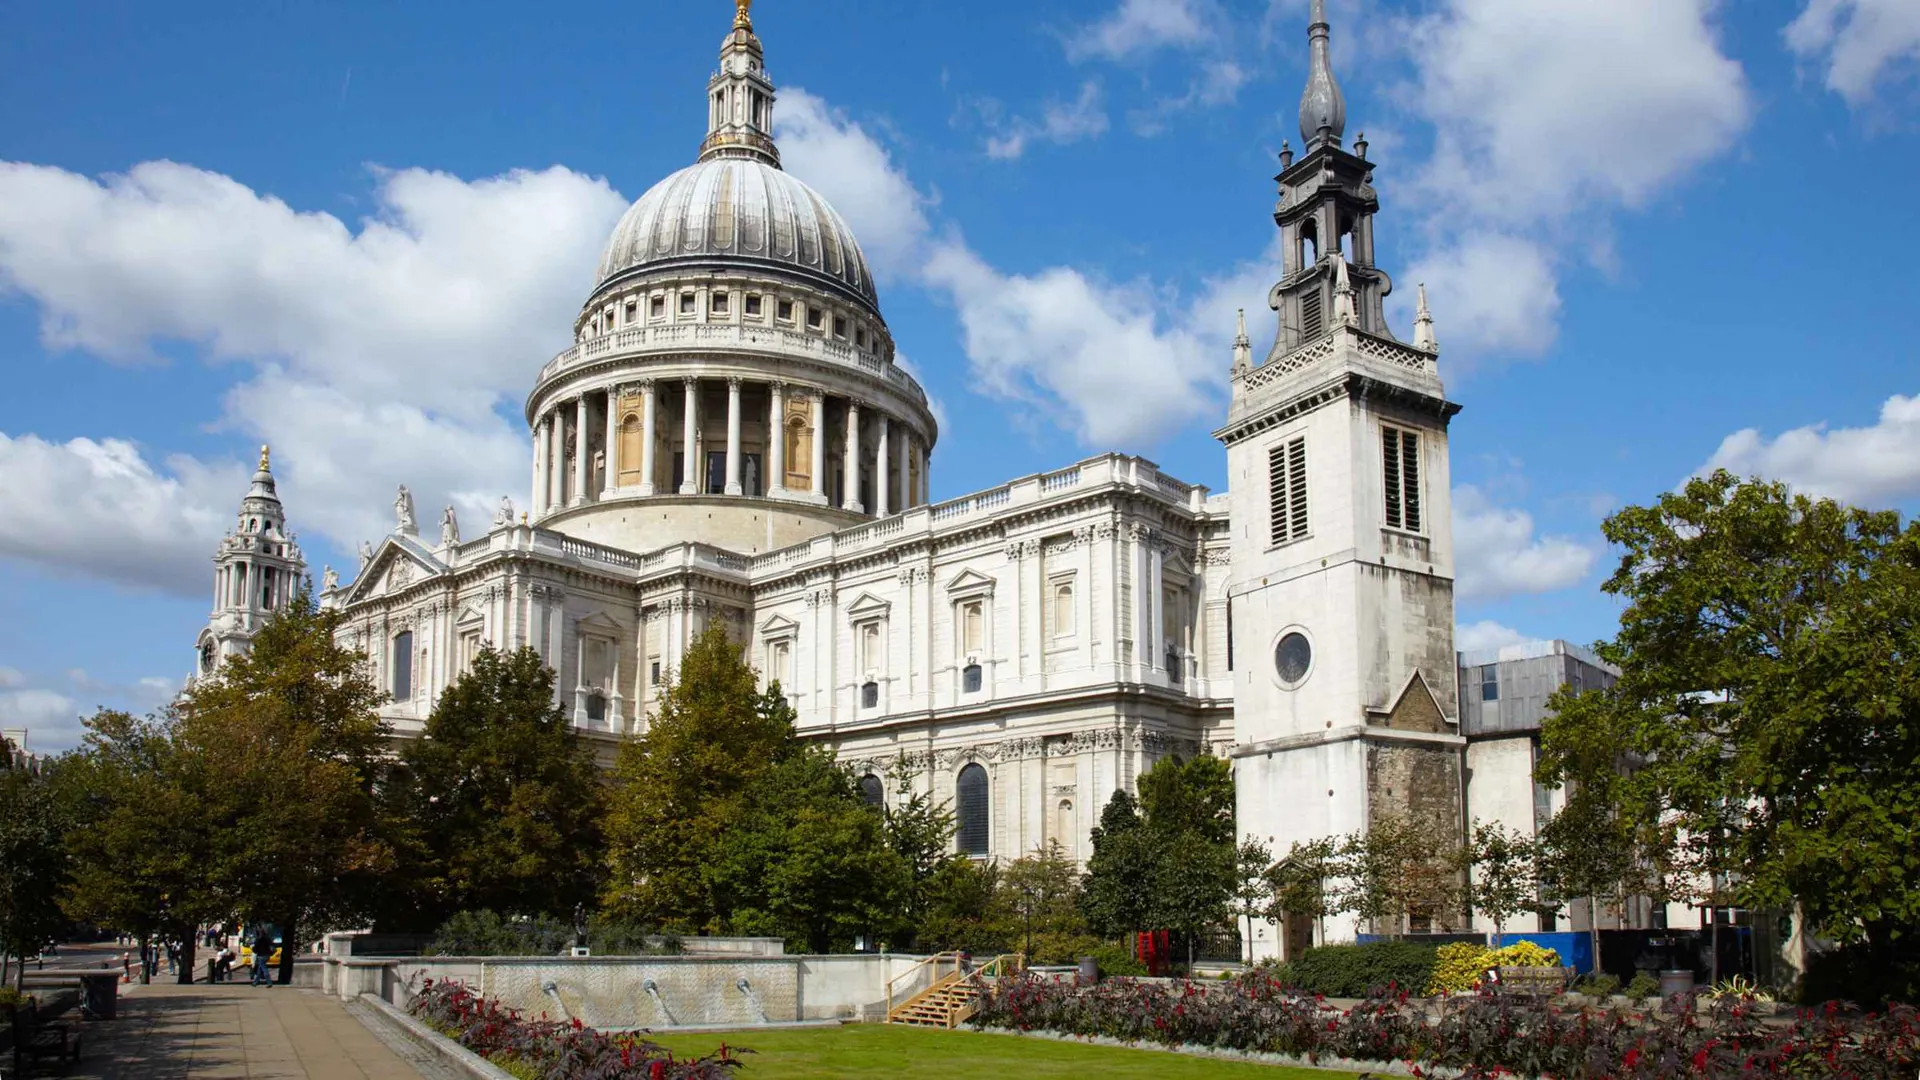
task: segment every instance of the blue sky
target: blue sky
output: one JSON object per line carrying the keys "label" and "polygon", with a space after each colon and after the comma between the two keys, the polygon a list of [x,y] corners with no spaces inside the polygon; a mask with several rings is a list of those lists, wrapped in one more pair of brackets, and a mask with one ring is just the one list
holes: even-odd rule
{"label": "blue sky", "polygon": [[[384,530],[394,484],[406,481],[432,511],[451,500],[473,530],[502,492],[524,502],[526,438],[518,408],[536,370],[563,344],[603,241],[624,205],[692,157],[702,132],[704,82],[730,18],[730,4],[144,4],[74,1],[0,9],[0,599],[0,726],[30,725],[36,748],[70,744],[77,714],[101,704],[151,708],[176,687],[209,604],[211,548],[230,522],[258,444],[273,442],[282,490],[315,572]],[[1384,207],[1377,234],[1405,334],[1414,282],[1429,286],[1451,398],[1462,643],[1608,635],[1615,611],[1595,586],[1611,562],[1597,529],[1609,509],[1649,499],[1710,462],[1908,513],[1920,502],[1920,370],[1913,341],[1920,217],[1911,194],[1920,165],[1920,0],[1330,0],[1335,67],[1349,100],[1349,135],[1367,131]],[[868,0],[762,0],[753,14],[781,95],[776,124],[787,167],[836,202],[882,276],[882,304],[900,347],[944,410],[933,496],[946,498],[1111,448],[1143,453],[1185,479],[1223,487],[1223,455],[1208,433],[1223,414],[1233,308],[1245,305],[1258,349],[1271,340],[1273,155],[1294,130],[1305,59],[1305,0],[1055,0],[901,5]]]}

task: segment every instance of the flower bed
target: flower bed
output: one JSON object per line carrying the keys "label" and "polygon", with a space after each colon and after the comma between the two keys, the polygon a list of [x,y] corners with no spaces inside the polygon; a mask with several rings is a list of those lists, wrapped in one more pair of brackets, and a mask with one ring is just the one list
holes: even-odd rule
{"label": "flower bed", "polygon": [[1541,1001],[1486,991],[1456,1000],[1422,1001],[1398,992],[1376,994],[1347,1012],[1284,989],[1278,980],[1257,973],[1226,984],[1175,983],[1159,986],[1119,978],[1090,986],[1018,976],[1001,980],[972,1021],[976,1026],[1291,1055],[1312,1061],[1336,1057],[1444,1068],[1470,1078],[1519,1075],[1577,1080],[1651,1080],[1673,1076],[1725,1080],[1770,1077],[1829,1077],[1856,1080],[1910,1080],[1920,1068],[1920,1015],[1910,1006],[1895,1006],[1884,1013],[1860,1014],[1837,1004],[1802,1012],[1788,1025],[1764,1025],[1750,1001],[1717,1001],[1708,1011],[1640,1012],[1558,1007]]}
{"label": "flower bed", "polygon": [[476,996],[460,983],[428,980],[408,1006],[409,1013],[458,1043],[523,1080],[724,1080],[739,1063],[734,1055],[748,1051],[721,1045],[714,1054],[696,1059],[679,1060],[663,1048],[635,1034],[610,1035],[579,1024],[527,1019],[491,999]]}

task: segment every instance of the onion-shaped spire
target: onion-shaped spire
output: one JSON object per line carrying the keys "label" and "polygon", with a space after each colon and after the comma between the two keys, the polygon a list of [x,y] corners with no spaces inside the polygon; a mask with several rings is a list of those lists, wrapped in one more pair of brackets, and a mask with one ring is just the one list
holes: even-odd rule
{"label": "onion-shaped spire", "polygon": [[1345,125],[1345,101],[1331,66],[1329,46],[1329,27],[1325,11],[1325,0],[1312,0],[1309,34],[1310,48],[1310,69],[1299,112],[1300,130],[1306,150],[1311,152],[1324,145],[1340,147]]}

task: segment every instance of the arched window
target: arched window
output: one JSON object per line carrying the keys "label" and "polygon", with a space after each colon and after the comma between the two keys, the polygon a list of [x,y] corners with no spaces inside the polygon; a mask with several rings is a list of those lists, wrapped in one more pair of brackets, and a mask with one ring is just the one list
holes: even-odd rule
{"label": "arched window", "polygon": [[989,805],[987,772],[981,765],[974,763],[964,767],[958,775],[956,789],[956,835],[959,849],[962,854],[980,856],[988,855],[989,837]]}
{"label": "arched window", "polygon": [[653,478],[641,476],[641,463],[643,459],[643,439],[644,431],[642,419],[637,413],[627,413],[620,422],[618,450],[619,468],[616,486],[627,486]]}
{"label": "arched window", "polygon": [[866,709],[877,709],[879,688],[878,683],[874,681],[868,681],[861,686],[861,708]]}
{"label": "arched window", "polygon": [[866,805],[881,809],[884,805],[884,787],[880,778],[873,774],[869,773],[860,778],[859,787],[862,800]]}
{"label": "arched window", "polygon": [[1073,587],[1070,582],[1060,582],[1053,587],[1051,616],[1052,628],[1052,636],[1056,638],[1071,636],[1074,632]]}
{"label": "arched window", "polygon": [[396,701],[405,701],[412,698],[413,635],[410,631],[403,631],[394,637],[392,645],[392,658],[390,672],[390,692]]}

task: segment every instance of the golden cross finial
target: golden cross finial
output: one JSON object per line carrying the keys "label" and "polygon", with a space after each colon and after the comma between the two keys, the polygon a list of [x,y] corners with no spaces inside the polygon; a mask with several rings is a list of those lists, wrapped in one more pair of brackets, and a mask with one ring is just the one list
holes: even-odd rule
{"label": "golden cross finial", "polygon": [[265,444],[263,444],[260,451],[259,470],[267,470],[269,467],[269,447]]}
{"label": "golden cross finial", "polygon": [[736,29],[751,30],[750,10],[753,0],[735,0],[736,6],[736,17],[734,23]]}

